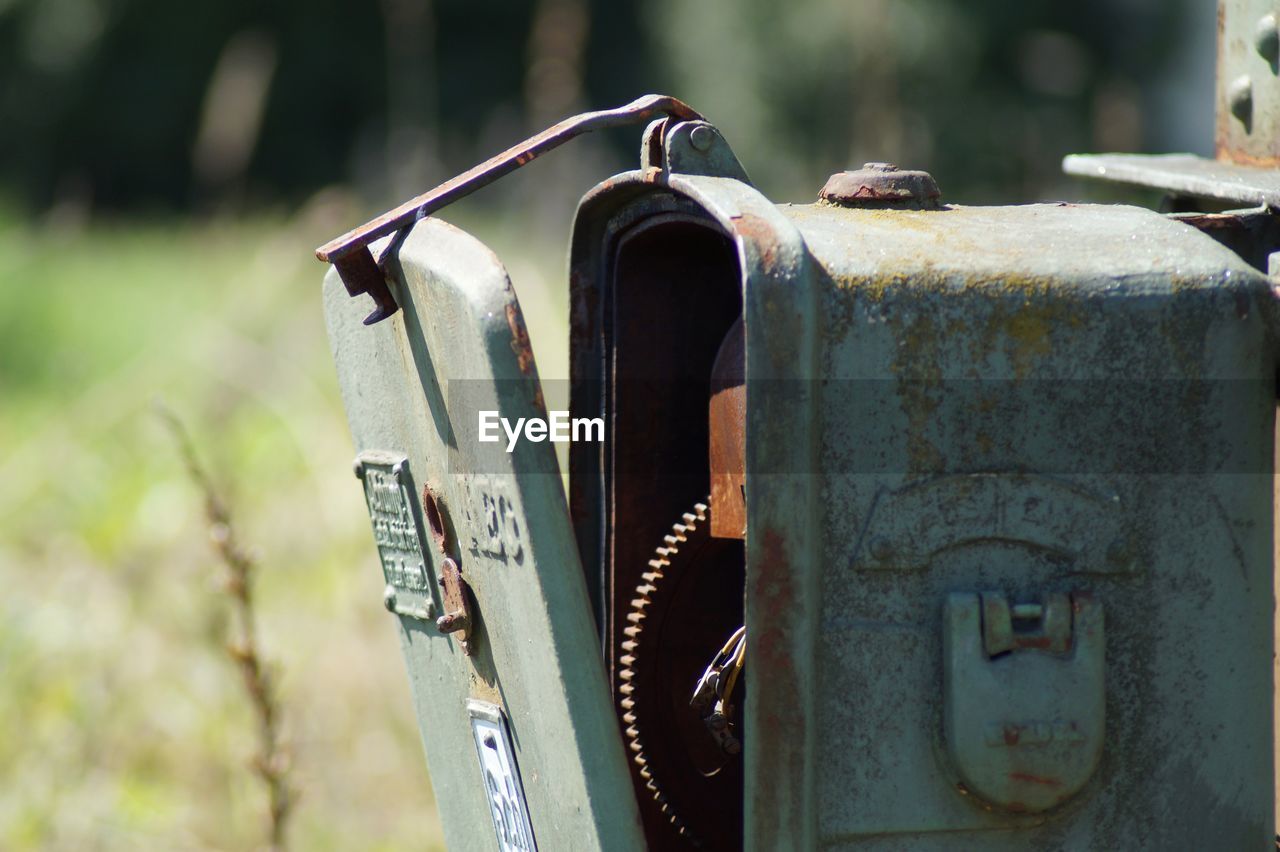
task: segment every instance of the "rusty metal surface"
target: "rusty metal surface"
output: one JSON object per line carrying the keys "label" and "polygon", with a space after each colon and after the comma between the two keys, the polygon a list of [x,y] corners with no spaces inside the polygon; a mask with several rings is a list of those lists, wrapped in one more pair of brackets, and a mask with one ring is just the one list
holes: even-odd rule
{"label": "rusty metal surface", "polygon": [[618,108],[585,113],[566,119],[494,156],[461,174],[315,249],[317,259],[335,264],[350,295],[369,293],[375,302],[375,310],[365,318],[365,324],[374,324],[394,314],[397,306],[369,249],[370,244],[381,237],[397,232],[521,167],[541,155],[584,133],[615,127],[642,123],[659,114],[686,121],[702,119],[699,114],[681,101],[665,95],[647,95]]}
{"label": "rusty metal surface", "polygon": [[[619,677],[623,667],[618,649],[627,641],[631,600],[656,546],[670,530],[670,523],[708,493],[708,379],[721,336],[740,314],[741,291],[731,242],[715,228],[680,216],[657,215],[623,233],[616,245],[616,271],[610,307],[611,371],[606,389],[611,403],[605,418],[611,495],[605,512],[612,531],[604,576],[611,591],[605,619],[610,670]],[[651,845],[660,844],[665,815],[643,810]],[[707,601],[708,618],[725,605],[741,607],[739,602]],[[636,770],[637,784],[646,783]]]}
{"label": "rusty metal surface", "polygon": [[1141,155],[1134,154],[1077,154],[1064,157],[1063,169],[1067,174],[1161,189],[1173,194],[1215,199],[1246,205],[1264,205],[1280,208],[1280,170],[1219,161],[1187,154]]}
{"label": "rusty metal surface", "polygon": [[470,592],[457,563],[451,558],[446,556],[442,561],[439,582],[443,590],[443,613],[436,621],[437,629],[443,634],[452,635],[465,655],[469,656],[473,654],[474,650],[470,634],[472,627]]}
{"label": "rusty metal surface", "polygon": [[[815,724],[849,746],[821,750],[815,832],[825,847],[839,849],[1264,848],[1273,836],[1271,720],[1272,476],[1278,315],[1267,278],[1201,232],[1150,211],[1121,206],[1053,205],[925,211],[861,210],[814,205],[781,208],[802,233],[823,282],[815,349],[804,363],[821,388],[809,470],[820,492],[820,555],[802,570],[818,573],[821,616],[811,658],[751,662],[757,679],[784,667],[816,667],[815,683],[794,702],[816,701]],[[1011,608],[1065,592],[1090,592],[1106,613],[1105,734],[1101,761],[1075,797],[1036,816],[963,790],[954,760],[943,760],[946,698],[939,687],[943,602],[948,594],[992,590],[1008,594]],[[754,502],[752,392],[748,381],[748,548],[770,529]],[[748,322],[748,349],[793,346],[793,337]],[[754,724],[748,752],[787,734]],[[1008,723],[1039,731],[1040,709]]]}
{"label": "rusty metal surface", "polygon": [[[711,538],[708,506],[702,501],[670,528],[630,597],[618,677],[618,703],[632,760],[644,785],[639,792],[646,807],[655,807],[669,823],[670,833],[650,833],[650,846],[659,849],[696,848],[729,852],[742,848],[742,761],[738,753],[727,753],[706,726],[703,715],[689,702],[693,688],[712,653],[742,622],[743,551],[740,542]],[[742,736],[741,713],[731,727]]]}
{"label": "rusty metal surface", "polygon": [[891,163],[874,162],[865,164],[861,169],[839,172],[832,175],[820,191],[819,198],[835,205],[853,207],[885,207],[911,209],[935,209],[941,206],[941,194],[935,179],[927,171],[902,169]]}
{"label": "rusty metal surface", "polygon": [[709,407],[709,453],[711,484],[711,534],[717,537],[746,539],[745,468],[746,439],[745,328],[740,319],[725,336],[715,360],[711,376],[711,399]]}
{"label": "rusty metal surface", "polygon": [[[783,205],[780,224],[747,187],[645,171],[608,180],[585,198],[575,227],[572,270],[575,403],[593,411],[606,290],[599,251],[613,231],[660,212],[700,210],[731,233],[740,250],[747,319],[748,624],[753,680],[749,683],[745,843],[751,849],[1049,849],[1112,846],[1259,846],[1271,835],[1270,736],[1271,464],[1276,318],[1267,280],[1195,229],[1140,208],[1062,205],[920,211]],[[1011,610],[1048,594],[1091,590],[1107,611],[1106,735],[1102,762],[1075,798],[1045,814],[1019,813],[965,794],[943,737],[942,602],[951,591],[996,587],[1011,593]],[[589,453],[572,454],[575,521],[581,541],[594,542],[590,504],[602,494]],[[1010,720],[1011,730],[1038,732],[1040,719]],[[1180,389],[1197,376],[1229,381]]]}
{"label": "rusty metal surface", "polygon": [[1242,210],[1236,210],[1219,213],[1170,213],[1170,218],[1198,229],[1233,251],[1257,270],[1269,274],[1275,274],[1280,271],[1274,268],[1275,251],[1280,247],[1280,217],[1267,206]]}
{"label": "rusty metal surface", "polygon": [[1280,33],[1276,25],[1280,5],[1273,0],[1218,0],[1218,58],[1216,108],[1215,152],[1218,159],[1273,168],[1280,164]]}
{"label": "rusty metal surface", "polygon": [[[799,234],[774,205],[748,185],[730,177],[673,174],[645,168],[605,181],[583,199],[575,222],[571,252],[571,405],[574,417],[607,410],[606,381],[612,311],[609,272],[615,238],[649,217],[676,214],[702,218],[730,236],[738,259],[737,282],[744,292],[748,371],[775,389],[747,402],[748,471],[754,454],[759,474],[747,476],[748,525],[746,598],[747,656],[770,674],[748,681],[743,710],[753,729],[745,741],[744,844],[747,849],[816,848],[815,705],[796,698],[813,694],[815,673],[810,664],[818,622],[818,576],[813,570],[819,543],[818,480],[811,475],[814,431],[818,427],[807,346],[815,343],[817,287]],[[609,463],[595,448],[571,447],[570,505],[587,571],[601,570],[610,557]],[[696,285],[699,278],[689,275],[687,289]],[[706,443],[698,449],[706,466]]]}

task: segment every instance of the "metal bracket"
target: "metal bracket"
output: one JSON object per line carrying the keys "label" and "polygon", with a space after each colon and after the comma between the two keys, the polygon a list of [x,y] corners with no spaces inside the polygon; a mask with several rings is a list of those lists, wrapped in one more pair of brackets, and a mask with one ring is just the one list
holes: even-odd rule
{"label": "metal bracket", "polygon": [[1265,205],[1272,208],[1280,208],[1280,170],[1265,168],[1209,159],[1189,154],[1148,155],[1113,153],[1109,154],[1074,154],[1063,158],[1063,171],[1067,174],[1164,190],[1172,195],[1214,199],[1222,202],[1246,205]]}
{"label": "metal bracket", "polygon": [[686,104],[670,96],[647,95],[616,109],[583,113],[564,120],[405,203],[328,242],[316,250],[317,259],[334,264],[350,296],[368,293],[375,301],[375,309],[363,320],[366,325],[374,324],[394,314],[399,307],[387,286],[384,269],[374,258],[369,247],[372,242],[389,234],[403,232],[421,219],[489,184],[575,137],[591,131],[641,123],[659,115],[685,121],[697,121],[702,117]]}
{"label": "metal bracket", "polygon": [[1067,174],[1162,189],[1174,196],[1213,199],[1222,202],[1280,208],[1280,85],[1280,3],[1275,0],[1219,0],[1215,154],[1214,160],[1188,154],[1143,155],[1125,154],[1067,155],[1062,166]]}
{"label": "metal bracket", "polygon": [[1218,52],[1215,147],[1217,159],[1256,166],[1273,168],[1280,164],[1280,30],[1276,21],[1280,6],[1275,0],[1220,0],[1218,20]]}
{"label": "metal bracket", "polygon": [[745,170],[719,131],[708,122],[699,120],[676,123],[666,129],[661,151],[663,168],[670,173],[732,178],[747,184],[751,183]]}

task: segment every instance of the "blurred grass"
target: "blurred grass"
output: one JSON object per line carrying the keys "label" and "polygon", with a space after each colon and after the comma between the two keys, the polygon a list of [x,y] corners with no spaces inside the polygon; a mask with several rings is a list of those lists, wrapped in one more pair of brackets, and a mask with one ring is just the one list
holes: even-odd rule
{"label": "blurred grass", "polygon": [[[105,225],[69,230],[0,219],[0,734],[0,849],[248,849],[260,846],[266,802],[247,764],[254,751],[254,724],[222,646],[225,607],[200,514],[200,497],[185,479],[175,449],[151,411],[158,396],[183,417],[230,504],[245,542],[260,547],[259,607],[266,655],[280,664],[282,697],[301,798],[290,833],[296,849],[431,849],[443,846],[393,624],[381,606],[381,582],[360,491],[349,469],[352,450],[324,334],[318,287],[323,271],[309,249],[360,219],[360,212],[337,196],[321,197],[294,219]],[[494,247],[521,250],[510,260],[547,375],[563,375],[563,287],[550,287],[544,270],[560,265],[562,243],[535,257],[521,234],[497,229]]]}

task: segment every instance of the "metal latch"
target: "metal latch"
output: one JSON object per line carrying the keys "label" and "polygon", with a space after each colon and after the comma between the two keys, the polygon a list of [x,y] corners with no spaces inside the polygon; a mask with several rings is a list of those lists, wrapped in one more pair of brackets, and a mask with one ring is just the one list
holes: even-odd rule
{"label": "metal latch", "polygon": [[368,248],[371,242],[393,233],[404,234],[416,222],[483,187],[575,137],[591,131],[641,123],[660,115],[687,121],[702,119],[699,114],[678,99],[663,95],[647,95],[616,109],[583,113],[564,120],[453,178],[325,244],[316,250],[316,257],[335,266],[349,294],[354,297],[367,292],[373,299],[376,307],[363,321],[368,326],[393,315],[399,308],[386,283],[384,270]]}
{"label": "metal latch", "polygon": [[1079,792],[1097,768],[1102,752],[1105,723],[1103,614],[1101,604],[1084,592],[1045,594],[1041,602],[1010,604],[1004,594],[950,594],[944,607],[943,638],[946,749],[964,789],[990,805],[1014,813],[1038,813],[1053,808]]}

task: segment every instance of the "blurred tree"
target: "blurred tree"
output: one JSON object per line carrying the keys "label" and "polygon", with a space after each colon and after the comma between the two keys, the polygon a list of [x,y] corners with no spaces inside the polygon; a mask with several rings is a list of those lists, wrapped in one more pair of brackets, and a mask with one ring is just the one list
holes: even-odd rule
{"label": "blurred tree", "polygon": [[[747,165],[768,164],[768,172],[753,175],[771,197],[811,196],[832,171],[879,159],[932,171],[950,200],[1032,200],[1063,186],[1058,175],[1060,156],[1076,150],[1160,148],[1160,139],[1148,137],[1147,94],[1175,61],[1185,61],[1183,25],[1189,11],[1209,12],[1196,18],[1202,30],[1189,35],[1213,44],[1213,5],[1202,0],[1094,0],[1069,4],[993,0],[980,4],[951,0],[801,0],[783,5],[761,0],[705,0],[697,4],[661,0],[659,12],[646,18],[675,93],[709,112]],[[1212,88],[1212,51],[1199,70]],[[1212,102],[1203,103],[1206,150]]]}
{"label": "blurred tree", "polygon": [[[807,198],[832,170],[877,158],[933,169],[949,198],[1022,201],[1058,191],[1058,157],[1071,150],[1160,148],[1171,123],[1153,118],[1152,102],[1172,99],[1157,81],[1192,58],[1197,79],[1212,77],[1212,5],[1202,0],[1088,0],[1075,4],[945,0],[800,0],[786,5],[760,0],[658,0],[646,5],[587,0],[383,0],[375,5],[336,0],[176,4],[150,0],[0,0],[0,191],[37,208],[68,200],[101,208],[184,209],[224,193],[264,201],[296,201],[328,184],[354,182],[382,201],[411,194],[572,110],[621,102],[645,91],[671,89],[719,123],[757,181],[771,195]],[[575,158],[580,171],[601,161],[598,155]],[[563,188],[567,181],[547,171],[546,183]]]}

